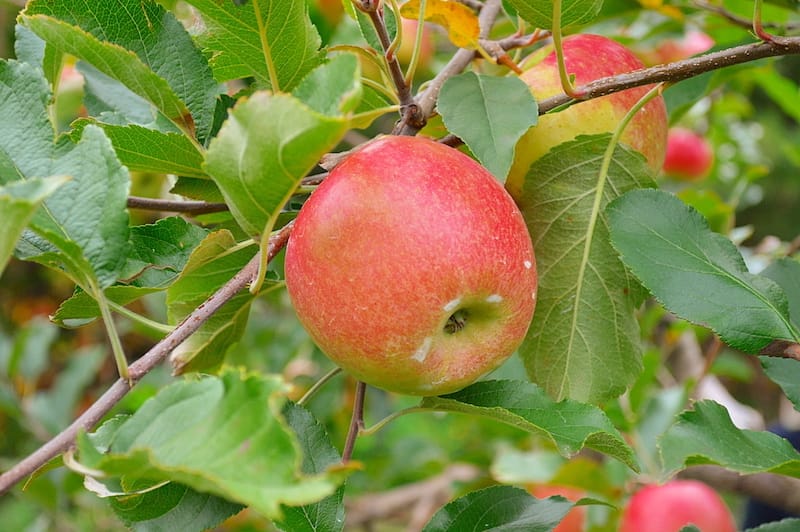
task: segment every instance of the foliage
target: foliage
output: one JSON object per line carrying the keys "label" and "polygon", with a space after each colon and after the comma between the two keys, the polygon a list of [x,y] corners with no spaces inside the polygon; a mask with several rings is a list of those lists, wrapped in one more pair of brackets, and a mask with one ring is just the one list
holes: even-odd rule
{"label": "foliage", "polygon": [[[524,489],[541,483],[581,488],[590,530],[614,530],[622,506],[638,485],[672,477],[700,463],[743,474],[768,474],[800,486],[800,456],[789,441],[763,428],[792,419],[800,402],[800,272],[795,198],[799,198],[798,95],[799,14],[793,2],[692,2],[568,0],[402,1],[151,0],[29,0],[7,32],[14,35],[13,58],[0,59],[0,482],[0,522],[10,529],[262,529],[339,531],[394,519],[416,530],[550,530],[576,505],[560,497],[539,500]],[[413,399],[369,388],[362,412],[363,387],[337,372],[300,327],[283,288],[282,250],[305,198],[345,152],[381,134],[426,134],[466,151],[503,182],[513,162],[515,143],[546,112],[559,112],[570,98],[536,101],[517,76],[523,58],[564,33],[600,33],[626,44],[646,61],[659,46],[702,31],[716,42],[710,56],[645,71],[639,86],[661,81],[671,123],[701,132],[716,149],[710,178],[689,184],[651,173],[642,155],[604,135],[583,135],[552,150],[530,168],[518,202],[534,241],[540,283],[536,313],[520,351],[493,374],[451,395]],[[403,31],[402,17],[428,21],[436,54],[401,65],[393,54],[402,40],[413,40],[418,51],[430,34]],[[601,92],[621,90],[620,77],[599,81]],[[750,492],[728,496],[737,513]],[[789,530],[796,522],[785,521],[762,530]],[[762,209],[783,223],[758,217]],[[726,490],[711,473],[705,481]]]}

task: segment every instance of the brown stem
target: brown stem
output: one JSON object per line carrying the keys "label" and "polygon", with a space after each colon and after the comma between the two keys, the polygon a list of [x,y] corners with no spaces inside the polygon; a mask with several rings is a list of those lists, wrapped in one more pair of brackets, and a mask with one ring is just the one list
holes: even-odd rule
{"label": "brown stem", "polygon": [[[12,487],[56,456],[72,446],[79,431],[91,429],[118,403],[137,382],[166,358],[174,349],[195,332],[211,316],[253,280],[258,270],[259,256],[257,255],[229,281],[189,315],[171,332],[134,363],[129,366],[129,380],[119,379],[79,417],[68,427],[0,476],[0,495],[9,491]],[[293,224],[289,223],[273,235],[269,242],[268,251],[268,261],[272,259],[287,243]]]}
{"label": "brown stem", "polygon": [[202,214],[227,211],[229,207],[224,203],[211,203],[200,201],[176,200],[169,200],[130,196],[127,201],[128,208],[146,210],[172,212],[181,212],[195,214]]}
{"label": "brown stem", "polygon": [[[462,48],[457,51],[446,65],[428,84],[426,89],[416,97],[415,101],[422,116],[430,117],[433,113],[440,90],[446,80],[460,73],[468,66],[475,56],[475,51]],[[500,11],[502,5],[500,0],[487,0],[480,11],[479,22],[481,30],[480,39],[486,39],[492,26]],[[410,123],[404,123],[392,133],[403,135],[414,135],[422,128]]]}
{"label": "brown stem", "polygon": [[[400,123],[413,123],[419,125],[420,130],[425,124],[425,117],[420,114],[414,101],[410,86],[406,79],[396,54],[390,50],[392,40],[389,35],[379,3],[372,0],[361,0],[355,3],[370,19],[380,41],[390,74],[396,89],[401,108],[402,117]],[[398,26],[401,21],[397,21]]]}
{"label": "brown stem", "polygon": [[357,437],[364,427],[363,413],[364,411],[364,401],[366,390],[366,383],[359,381],[356,386],[352,417],[342,454],[342,463],[348,463],[351,459]]}

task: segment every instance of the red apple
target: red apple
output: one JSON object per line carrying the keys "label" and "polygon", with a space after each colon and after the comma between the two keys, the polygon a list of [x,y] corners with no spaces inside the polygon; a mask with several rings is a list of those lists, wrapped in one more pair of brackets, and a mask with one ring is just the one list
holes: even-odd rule
{"label": "red apple", "polygon": [[663,166],[664,173],[677,179],[689,181],[701,180],[707,176],[713,164],[714,154],[711,146],[705,138],[690,130],[684,128],[677,127],[669,129],[666,154]]}
{"label": "red apple", "polygon": [[632,496],[624,510],[621,521],[620,532],[677,532],[691,523],[703,532],[736,532],[736,526],[728,508],[718,494],[706,484],[693,480],[675,480],[662,485],[647,485]]}
{"label": "red apple", "polygon": [[[614,131],[627,113],[651,87],[637,87],[576,104],[560,112],[540,116],[538,124],[534,126],[521,138],[516,147],[515,159],[505,185],[514,198],[518,198],[529,167],[551,149],[582,134],[596,134]],[[568,37],[562,42],[567,72],[574,77],[576,86],[588,83],[597,79],[643,68],[643,64],[631,51],[611,39],[599,35],[581,34]],[[634,116],[621,136],[621,142],[643,153],[654,172],[658,172],[663,164],[668,124],[664,99],[659,96],[648,103]],[[535,98],[540,101],[563,93],[555,52],[551,50],[545,57],[526,70],[521,77],[530,87]],[[546,53],[547,49],[536,54],[534,59]]]}
{"label": "red apple", "polygon": [[[538,484],[529,486],[529,492],[537,498],[546,498],[552,496],[559,495],[573,502],[575,502],[584,497],[584,492],[577,488],[569,486],[551,485]],[[582,532],[584,528],[586,509],[584,506],[575,506],[569,512],[551,532]]]}
{"label": "red apple", "polygon": [[299,319],[316,343],[332,360],[359,380],[386,390],[415,395],[442,394],[458,390],[499,365],[519,346],[527,331],[535,306],[537,279],[532,243],[522,216],[510,196],[485,168],[459,151],[425,138],[386,136],[364,145],[336,166],[300,210],[286,250],[285,273],[288,291]]}

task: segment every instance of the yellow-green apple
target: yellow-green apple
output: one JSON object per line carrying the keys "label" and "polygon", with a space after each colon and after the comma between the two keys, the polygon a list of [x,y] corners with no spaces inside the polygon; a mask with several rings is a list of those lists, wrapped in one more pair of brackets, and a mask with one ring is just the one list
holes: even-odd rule
{"label": "yellow-green apple", "polygon": [[287,288],[299,320],[326,355],[359,380],[390,391],[415,395],[432,395],[455,392],[501,364],[517,349],[526,334],[535,307],[537,280],[532,242],[521,214],[509,195],[484,167],[457,150],[424,138],[387,136],[369,142],[345,158],[309,198],[298,215],[286,250],[285,273]]}
{"label": "yellow-green apple", "polygon": [[[638,87],[578,103],[562,111],[540,116],[538,123],[525,133],[516,146],[514,162],[507,178],[506,187],[515,199],[519,197],[525,177],[531,165],[551,149],[582,134],[596,134],[614,131],[628,112],[648,91],[651,87]],[[572,75],[576,87],[601,78],[620,74],[643,68],[641,61],[627,48],[611,39],[594,34],[580,34],[567,37],[562,42],[567,72]],[[659,96],[649,102],[632,118],[622,135],[621,142],[644,154],[654,173],[660,171],[664,158],[668,125],[663,97]],[[535,53],[528,62],[521,77],[530,87],[535,98],[539,101],[564,93],[559,76],[555,51],[549,47]]]}
{"label": "yellow-green apple", "polygon": [[664,173],[679,180],[690,181],[696,181],[704,179],[708,174],[713,164],[714,152],[709,142],[703,137],[691,130],[679,127],[669,129],[666,154],[663,166]]}
{"label": "yellow-green apple", "polygon": [[633,495],[623,511],[620,526],[620,532],[678,532],[684,527],[691,524],[703,532],[736,532],[736,526],[728,508],[719,495],[706,484],[695,480],[675,480],[662,485],[647,485]]}

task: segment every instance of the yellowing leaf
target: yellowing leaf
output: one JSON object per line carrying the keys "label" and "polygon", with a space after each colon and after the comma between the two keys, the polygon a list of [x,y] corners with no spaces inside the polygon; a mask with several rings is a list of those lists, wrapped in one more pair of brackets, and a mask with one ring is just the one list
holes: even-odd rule
{"label": "yellowing leaf", "polygon": [[[467,5],[451,0],[426,0],[424,20],[443,26],[447,30],[449,40],[458,47],[472,49],[478,49],[479,25],[477,16]],[[410,0],[401,6],[400,11],[401,15],[406,18],[419,19],[420,9],[420,0]]]}

